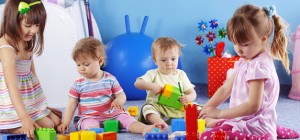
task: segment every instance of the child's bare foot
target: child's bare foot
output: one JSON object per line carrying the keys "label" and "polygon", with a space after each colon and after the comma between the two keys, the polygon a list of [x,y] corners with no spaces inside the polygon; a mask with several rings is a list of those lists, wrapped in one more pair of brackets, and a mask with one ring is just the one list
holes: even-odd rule
{"label": "child's bare foot", "polygon": [[143,129],[142,134],[144,137],[147,132],[151,132],[154,128],[161,128],[159,129],[164,130],[168,128],[168,126],[169,125],[165,124],[156,123],[152,125],[145,125],[147,126]]}
{"label": "child's bare foot", "polygon": [[220,120],[216,119],[210,118],[205,118],[206,127],[209,128],[215,127],[216,123]]}

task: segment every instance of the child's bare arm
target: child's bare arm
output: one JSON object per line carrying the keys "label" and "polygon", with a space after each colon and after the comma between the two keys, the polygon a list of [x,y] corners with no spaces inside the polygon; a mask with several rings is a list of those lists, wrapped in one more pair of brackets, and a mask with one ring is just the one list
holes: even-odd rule
{"label": "child's bare arm", "polygon": [[204,106],[205,107],[216,107],[218,106],[229,98],[231,94],[231,91],[232,89],[235,76],[235,74],[234,74],[225,82],[226,83],[222,85],[214,94],[211,98]]}
{"label": "child's bare arm", "polygon": [[204,106],[202,110],[201,109],[200,117],[208,117],[216,119],[229,119],[244,116],[250,115],[255,113],[260,110],[259,109],[261,105],[263,97],[264,89],[264,81],[263,79],[261,80],[255,80],[249,81],[249,94],[248,101],[239,105],[235,107],[224,110],[220,110],[215,107]]}
{"label": "child's bare arm", "polygon": [[111,108],[115,107],[122,110],[123,108],[123,106],[126,101],[126,96],[124,92],[122,92],[120,93],[116,95],[115,94],[115,98],[111,105]]}
{"label": "child's bare arm", "polygon": [[197,94],[196,96],[196,90],[195,92],[194,88],[192,88],[190,89],[184,93],[186,94],[180,97],[180,101],[185,105],[189,103],[189,102],[193,102],[196,98]]}
{"label": "child's bare arm", "polygon": [[249,92],[248,101],[239,105],[235,107],[220,111],[220,118],[229,118],[227,119],[250,115],[254,114],[258,112],[261,106],[263,98],[264,90],[264,79],[259,79],[261,80],[255,80],[249,81]]}
{"label": "child's bare arm", "polygon": [[152,90],[155,95],[156,93],[156,95],[160,93],[162,89],[163,88],[158,85],[159,84],[148,82],[140,78],[138,78],[134,84],[136,88],[140,89],[141,90]]}
{"label": "child's bare arm", "polygon": [[77,107],[78,101],[78,99],[70,97],[69,97],[67,105],[64,112],[63,120],[62,124],[57,127],[57,130],[63,133],[64,133],[65,129],[68,133],[69,131],[69,126],[74,114]]}

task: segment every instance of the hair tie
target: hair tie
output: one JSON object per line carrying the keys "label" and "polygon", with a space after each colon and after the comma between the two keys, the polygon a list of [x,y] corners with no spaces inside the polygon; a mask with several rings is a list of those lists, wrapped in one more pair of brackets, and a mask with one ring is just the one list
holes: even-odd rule
{"label": "hair tie", "polygon": [[273,18],[271,17],[276,14],[276,9],[275,5],[270,6],[264,7],[263,8],[264,12],[265,11],[269,18]]}
{"label": "hair tie", "polygon": [[28,12],[29,11],[31,6],[38,4],[42,3],[40,2],[42,1],[36,1],[28,4],[28,3],[21,1],[18,6],[18,10],[20,14],[24,14]]}

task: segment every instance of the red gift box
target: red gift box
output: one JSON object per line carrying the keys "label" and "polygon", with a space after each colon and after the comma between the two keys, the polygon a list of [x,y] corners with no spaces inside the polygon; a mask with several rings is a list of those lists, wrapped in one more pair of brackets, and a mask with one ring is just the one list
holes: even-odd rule
{"label": "red gift box", "polygon": [[212,97],[219,87],[221,87],[226,79],[226,76],[227,70],[234,67],[234,62],[238,60],[239,58],[240,57],[225,58],[215,57],[211,57],[209,58],[208,59],[208,96],[211,97]]}

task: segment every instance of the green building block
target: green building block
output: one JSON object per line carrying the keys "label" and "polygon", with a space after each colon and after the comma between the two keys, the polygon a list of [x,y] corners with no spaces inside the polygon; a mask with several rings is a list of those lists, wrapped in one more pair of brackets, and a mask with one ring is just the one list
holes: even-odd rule
{"label": "green building block", "polygon": [[[172,92],[169,98],[165,96],[163,95],[165,94],[160,94],[160,96],[158,98],[158,103],[174,108],[179,110],[181,109],[183,105],[182,104],[179,100],[179,99],[181,96],[181,94],[180,89],[174,86],[172,86],[172,90],[171,90]],[[171,86],[166,84],[164,89],[166,89],[167,86],[168,88],[168,92],[170,92],[169,90],[170,87]]]}
{"label": "green building block", "polygon": [[114,119],[110,119],[112,120],[108,120],[104,121],[104,132],[118,132],[119,130],[119,124],[118,120]]}
{"label": "green building block", "polygon": [[36,140],[56,140],[56,132],[54,128],[37,128],[39,129],[35,129],[35,132]]}
{"label": "green building block", "polygon": [[164,96],[161,94],[160,93],[158,102],[161,104],[162,104],[166,105],[168,102],[168,98]]}

